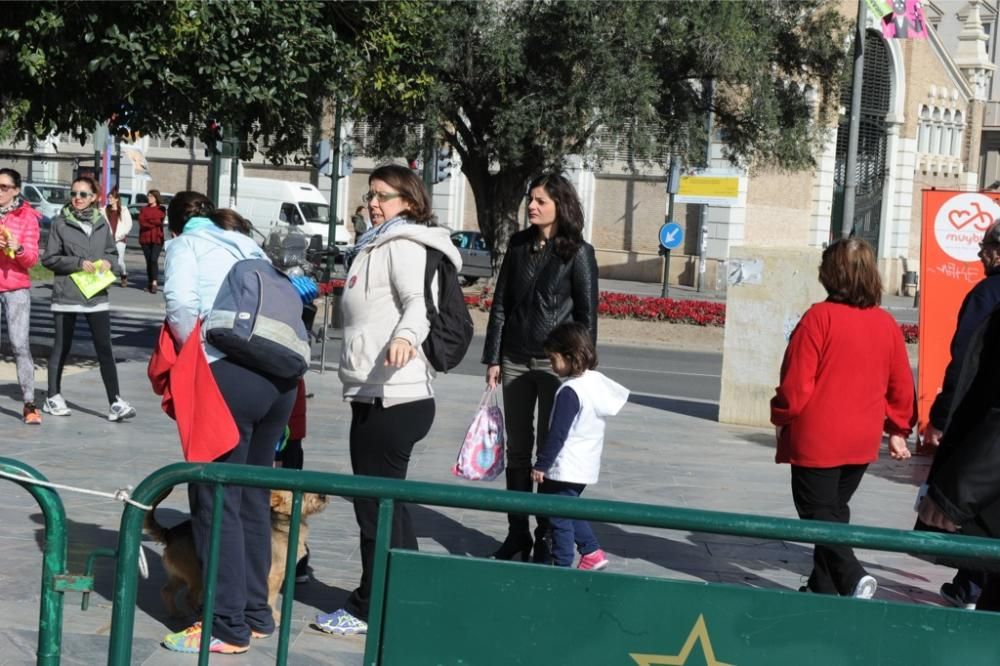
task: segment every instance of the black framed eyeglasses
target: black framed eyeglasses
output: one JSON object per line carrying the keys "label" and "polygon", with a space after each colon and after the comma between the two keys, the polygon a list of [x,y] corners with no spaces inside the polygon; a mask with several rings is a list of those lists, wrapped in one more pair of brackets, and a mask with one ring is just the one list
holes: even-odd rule
{"label": "black framed eyeglasses", "polygon": [[18,189],[16,185],[10,184],[0,184],[0,191],[6,192]]}
{"label": "black framed eyeglasses", "polygon": [[369,192],[362,196],[362,201],[367,204],[371,202],[373,199],[377,199],[380,203],[384,203],[402,196],[402,194],[397,192]]}
{"label": "black framed eyeglasses", "polygon": [[93,192],[81,191],[71,191],[71,198],[76,198],[85,199],[94,196]]}

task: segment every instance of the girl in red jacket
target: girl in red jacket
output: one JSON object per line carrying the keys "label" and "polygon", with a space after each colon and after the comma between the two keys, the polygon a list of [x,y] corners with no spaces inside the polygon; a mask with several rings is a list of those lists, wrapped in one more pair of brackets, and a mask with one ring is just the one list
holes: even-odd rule
{"label": "girl in red jacket", "polygon": [[34,367],[29,345],[29,327],[31,308],[29,269],[38,262],[39,219],[41,215],[36,211],[20,195],[21,175],[13,169],[3,168],[0,172],[0,305],[6,318],[6,326],[16,366],[16,372],[24,403],[23,419],[26,424],[41,424],[41,415],[34,402]]}
{"label": "girl in red jacket", "polygon": [[[901,330],[895,320],[879,307],[882,289],[874,252],[867,242],[853,238],[836,241],[824,251],[818,277],[829,295],[826,301],[812,305],[793,332],[781,367],[781,382],[771,403],[771,421],[777,428],[777,463],[791,463],[792,496],[801,519],[849,523],[850,515],[848,504],[870,462],[877,460],[883,432],[889,433],[889,453],[897,461],[911,457],[906,440],[916,420],[912,374]],[[877,580],[865,571],[850,547],[817,545],[814,550],[814,568],[803,591],[869,598],[876,592]]]}

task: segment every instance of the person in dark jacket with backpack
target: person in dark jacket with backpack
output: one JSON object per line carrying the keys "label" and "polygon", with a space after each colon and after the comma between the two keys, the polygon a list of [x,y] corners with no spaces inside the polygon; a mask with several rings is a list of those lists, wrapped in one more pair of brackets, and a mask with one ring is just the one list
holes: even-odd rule
{"label": "person in dark jacket with backpack", "polygon": [[[531,181],[527,208],[530,227],[512,236],[497,280],[481,361],[487,365],[486,382],[490,388],[502,382],[507,436],[507,489],[532,493],[531,466],[534,452],[546,439],[554,396],[561,383],[543,348],[543,342],[552,330],[563,323],[576,322],[586,326],[596,345],[597,334],[598,270],[593,247],[582,239],[584,221],[581,203],[572,184],[561,174],[544,174]],[[540,517],[533,541],[527,515],[509,514],[507,537],[492,557],[507,560],[519,557],[541,563],[551,563],[548,520]]]}
{"label": "person in dark jacket with backpack", "polygon": [[[235,212],[227,209],[217,210],[205,195],[191,191],[178,193],[168,206],[168,225],[175,238],[167,244],[165,294],[167,324],[181,345],[191,335],[198,321],[207,317],[231,268],[242,259],[268,260],[263,251],[244,232],[247,223]],[[246,652],[252,637],[265,637],[276,628],[267,599],[267,577],[271,565],[269,489],[226,486],[223,496],[223,514],[214,615],[210,624],[210,652],[233,654]],[[269,467],[273,464],[275,445],[282,435],[295,401],[297,379],[277,378],[231,360],[226,354],[206,342],[203,347],[214,379],[236,423],[239,439],[234,448],[215,461]],[[189,493],[195,549],[203,566],[207,561],[214,500],[214,485],[191,483]],[[169,650],[198,653],[203,636],[202,623],[198,623],[165,637],[163,643]]]}
{"label": "person in dark jacket with backpack", "polygon": [[88,298],[71,278],[72,274],[80,272],[90,273],[111,271],[117,276],[117,252],[111,228],[97,206],[97,183],[89,177],[79,177],[72,183],[70,204],[53,218],[41,263],[54,273],[51,308],[54,319],[55,334],[48,367],[48,394],[42,410],[58,417],[72,414],[61,393],[61,382],[65,362],[71,349],[77,316],[84,315],[89,327],[109,405],[108,420],[115,422],[135,416],[135,409],[121,397],[111,338],[111,323],[108,291],[104,289]]}
{"label": "person in dark jacket with backpack", "polygon": [[[350,454],[353,473],[360,475],[405,479],[412,449],[430,430],[436,412],[432,384],[436,372],[421,347],[431,330],[424,288],[429,249],[436,250],[459,271],[462,261],[446,230],[433,224],[430,199],[420,179],[410,169],[397,165],[378,167],[369,177],[369,191],[365,196],[373,226],[362,234],[346,258],[349,267],[342,302],[344,329],[339,371],[345,400],[351,403]],[[316,617],[316,626],[324,632],[341,635],[366,634],[371,591],[378,506],[375,499],[355,498],[354,509],[360,532],[362,579],[341,609]],[[417,550],[417,541],[405,503],[395,503],[390,547]],[[432,299],[439,292],[436,287],[431,289]]]}

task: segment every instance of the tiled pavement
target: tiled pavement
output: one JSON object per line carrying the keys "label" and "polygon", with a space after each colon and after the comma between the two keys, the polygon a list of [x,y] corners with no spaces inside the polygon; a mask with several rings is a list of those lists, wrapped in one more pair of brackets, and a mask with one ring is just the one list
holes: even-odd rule
{"label": "tiled pavement", "polygon": [[[699,417],[698,410],[684,410],[684,403],[645,397],[610,422],[602,477],[586,496],[794,518],[787,467],[774,465],[771,431],[722,425]],[[65,378],[65,391],[75,411],[69,418],[46,417],[40,429],[23,427],[15,418],[18,404],[8,386],[0,387],[0,427],[3,431],[1,454],[30,463],[56,482],[108,491],[137,482],[161,466],[180,459],[174,424],[160,411],[158,399],[149,391],[143,362],[121,363],[122,389],[140,412],[136,420],[114,425],[103,419],[105,405],[98,370],[92,369]],[[594,529],[608,553],[613,571],[769,588],[797,589],[810,566],[810,548],[799,544],[599,524]],[[325,512],[312,518],[310,543],[315,580],[296,589],[291,664],[360,664],[363,640],[327,637],[307,627],[315,613],[336,608],[359,578],[356,525],[348,502],[335,498]],[[40,569],[40,514],[32,499],[15,484],[0,481],[0,614],[0,664],[33,663]],[[412,479],[461,484],[448,472],[483,385],[479,377],[447,375],[437,379],[438,413],[431,435],[416,447],[409,472]],[[927,470],[926,458],[897,463],[884,456],[868,472],[852,504],[855,523],[903,528],[913,525],[913,492]],[[417,506],[413,511],[422,550],[481,557],[493,550],[504,533],[505,517],[481,512]],[[340,400],[336,372],[309,373],[309,435],[304,444],[308,469],[348,472],[347,438],[349,410]],[[66,594],[63,664],[104,664],[109,630],[113,566],[105,560],[98,568],[89,611],[80,611],[78,593]],[[151,578],[140,582],[132,663],[156,665],[192,664],[193,657],[165,652],[158,644],[164,634],[185,624],[166,617],[157,591],[164,577],[156,546],[149,545]],[[905,555],[862,551],[861,558],[880,583],[878,599],[937,604],[936,591],[951,573]],[[113,501],[63,492],[69,520],[70,572],[82,573],[86,556],[95,546],[114,547],[121,507]],[[277,645],[277,637],[255,643],[249,655],[216,660],[228,664],[271,664]],[[158,517],[167,525],[182,518],[186,493],[176,491],[161,507]]]}

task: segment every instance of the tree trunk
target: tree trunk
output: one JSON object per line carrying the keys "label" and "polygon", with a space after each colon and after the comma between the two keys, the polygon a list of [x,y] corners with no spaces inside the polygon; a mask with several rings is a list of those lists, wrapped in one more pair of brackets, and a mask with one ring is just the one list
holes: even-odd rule
{"label": "tree trunk", "polygon": [[472,164],[466,173],[475,201],[479,227],[487,244],[491,249],[493,275],[488,283],[488,289],[492,289],[507,249],[509,238],[519,229],[518,213],[524,194],[524,189],[531,175],[512,169],[508,169],[494,173],[489,172],[486,161],[481,165]]}

